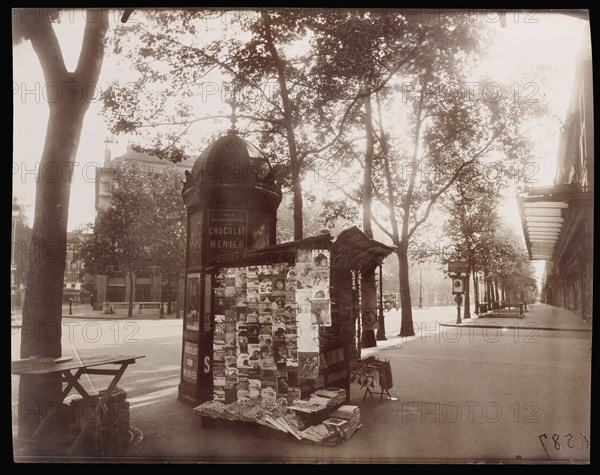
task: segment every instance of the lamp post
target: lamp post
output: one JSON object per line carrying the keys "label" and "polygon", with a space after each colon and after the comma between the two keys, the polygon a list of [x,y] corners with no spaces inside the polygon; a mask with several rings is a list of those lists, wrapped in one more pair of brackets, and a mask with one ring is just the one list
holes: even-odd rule
{"label": "lamp post", "polygon": [[16,322],[14,306],[15,306],[15,291],[17,287],[15,280],[16,278],[15,248],[16,230],[16,218],[19,216],[20,208],[16,201],[16,197],[14,197],[12,205],[12,223],[11,246],[11,313],[11,322]]}
{"label": "lamp post", "polygon": [[383,292],[382,269],[382,264],[379,267],[379,308],[378,327],[376,335],[376,339],[379,341],[387,340],[385,333],[385,327],[383,301]]}
{"label": "lamp post", "polygon": [[461,324],[462,323],[461,316],[461,310],[462,298],[462,294],[456,294],[455,297],[455,301],[457,305],[457,318],[456,322],[457,324]]}
{"label": "lamp post", "polygon": [[448,274],[452,281],[452,293],[455,297],[455,302],[457,306],[457,324],[462,324],[460,309],[463,303],[463,296],[466,286],[466,279],[468,279],[468,265],[464,262],[448,262]]}

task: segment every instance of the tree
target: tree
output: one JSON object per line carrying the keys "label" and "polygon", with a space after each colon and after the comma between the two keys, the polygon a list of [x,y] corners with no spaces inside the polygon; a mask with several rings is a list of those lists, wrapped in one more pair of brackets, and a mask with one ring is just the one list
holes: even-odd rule
{"label": "tree", "polygon": [[491,259],[487,260],[484,267],[487,282],[493,287],[494,301],[506,301],[511,302],[525,299],[527,294],[535,295],[537,288],[534,269],[529,261],[523,237],[518,237],[513,230],[505,226],[498,226],[495,231],[493,239],[493,247],[490,255]]}
{"label": "tree", "polygon": [[[381,215],[372,219],[397,248],[396,252],[399,262],[399,282],[402,311],[402,323],[401,336],[412,335],[412,313],[409,282],[408,247],[409,241],[422,223],[426,221],[433,206],[446,189],[427,176],[421,182],[423,186],[419,189],[416,179],[419,170],[428,165],[448,166],[453,151],[443,154],[441,148],[428,155],[427,141],[432,137],[428,131],[438,128],[447,133],[450,142],[459,142],[457,135],[451,136],[451,124],[443,122],[457,121],[466,117],[465,107],[457,98],[431,98],[429,89],[434,85],[440,88],[451,86],[452,80],[461,81],[465,59],[477,46],[477,39],[471,26],[464,23],[457,22],[450,18],[444,23],[431,26],[417,24],[418,47],[412,61],[407,62],[404,69],[393,70],[404,82],[391,87],[380,88],[376,95],[378,130],[376,137],[379,147],[375,166],[370,171],[365,163],[365,180],[373,180],[374,199],[387,210],[387,227],[382,221]],[[401,99],[409,108],[399,134],[386,126],[383,119],[390,120],[389,104],[396,98],[394,89],[402,91]],[[363,205],[365,213],[364,195],[345,192],[346,196]],[[367,139],[375,132],[369,124],[371,120],[365,120]],[[383,101],[388,102],[388,110],[384,110]],[[454,152],[459,152],[460,146],[456,143]],[[428,194],[430,199],[430,206],[426,206]],[[418,218],[417,211],[424,215]],[[393,120],[398,123],[399,116]],[[439,140],[438,147],[444,140]]]}
{"label": "tree", "polygon": [[[349,107],[343,117],[349,117],[336,137],[337,157],[341,158],[343,164],[348,164],[348,158],[358,161],[362,169],[362,188],[349,193],[344,186],[338,186],[346,196],[362,207],[363,231],[373,238],[372,225],[373,218],[372,207],[376,186],[381,189],[381,180],[376,180],[375,159],[387,154],[389,150],[387,138],[384,133],[380,103],[380,93],[385,91],[396,75],[415,75],[429,62],[439,44],[436,34],[437,25],[433,28],[420,22],[411,21],[407,15],[400,13],[381,13],[365,12],[351,14],[342,20],[334,21],[324,27],[326,33],[321,38],[321,49],[328,61],[322,61],[321,75],[330,78],[342,78],[346,88],[357,91],[350,104],[364,105],[364,112],[358,108]],[[365,153],[357,152],[353,144],[357,140],[356,131],[364,129]],[[372,103],[373,98],[377,99],[379,124],[382,133],[378,138],[375,130]],[[365,346],[374,346],[375,338],[372,328],[363,332]],[[375,277],[369,272],[362,276],[364,280],[362,287],[374,288]],[[465,41],[464,28],[453,35],[456,42]],[[394,210],[390,215],[392,230],[399,230]],[[375,294],[370,297],[370,312],[376,313]],[[389,206],[394,207],[393,189],[388,187]],[[402,262],[400,272],[408,277],[408,262]],[[377,158],[375,154],[375,142],[379,138],[381,150]],[[385,336],[384,322],[379,322],[379,336]],[[392,180],[387,164],[388,181]],[[392,242],[398,246],[399,238]],[[405,295],[410,292],[406,284]],[[340,203],[340,210],[346,205]]]}
{"label": "tree", "polygon": [[[55,96],[48,100],[49,118],[36,189],[35,216],[32,232],[31,244],[39,258],[31,261],[27,278],[27,287],[23,311],[20,354],[22,358],[38,355],[52,357],[61,357],[61,344],[62,284],[65,266],[65,256],[70,186],[70,174],[73,170],[84,118],[92,98],[84,92],[84,88],[98,81],[104,54],[104,45],[108,24],[108,14],[104,11],[87,11],[84,35],[78,63],[74,72],[67,71],[59,43],[51,23],[58,18],[58,11],[48,9],[39,10],[13,9],[12,21],[13,31],[13,45],[23,41],[30,41],[42,68],[45,82],[58,88]],[[44,377],[20,377],[19,402],[24,414],[29,414],[29,406],[36,403],[38,412],[45,404],[61,401],[61,380],[58,372]],[[28,437],[40,420],[29,416],[19,427],[19,436]]]}
{"label": "tree", "polygon": [[[497,210],[501,195],[501,190],[507,186],[504,180],[486,180],[485,168],[480,164],[475,163],[467,167],[446,196],[443,205],[448,214],[444,229],[454,245],[445,262],[452,261],[467,262],[469,269],[465,285],[465,293],[464,318],[470,318],[470,293],[469,276],[472,276],[474,293],[475,313],[478,313],[479,306],[478,281],[478,272],[487,266],[495,244],[494,238],[496,230],[499,225]],[[501,161],[499,163],[489,165],[495,168],[497,177],[507,172]]]}
{"label": "tree", "polygon": [[[521,124],[531,116],[539,112],[539,106],[515,101],[505,92],[509,90],[486,78],[474,83],[468,81],[468,66],[480,50],[481,37],[467,24],[448,18],[422,39],[420,69],[400,77],[401,81],[381,90],[377,102],[379,133],[377,139],[379,151],[373,168],[374,200],[382,205],[387,214],[373,215],[373,220],[397,248],[402,314],[401,336],[413,335],[412,320],[412,305],[409,282],[408,249],[420,227],[427,222],[436,204],[472,165],[492,166],[503,161],[514,164],[526,160],[529,144],[521,131]],[[360,205],[362,195],[354,188],[343,193]],[[482,87],[475,92],[466,88],[465,84],[494,85],[494,92]],[[404,112],[395,114],[395,127],[389,126],[391,107]]]}
{"label": "tree", "polygon": [[[390,79],[391,73],[412,55],[419,42],[414,32],[408,33],[407,23],[401,14],[357,11],[272,10],[225,12],[186,10],[174,12],[153,12],[137,33],[142,44],[153,46],[140,48],[136,41],[127,41],[119,32],[115,38],[115,49],[126,56],[139,74],[136,84],[154,86],[123,89],[115,86],[105,96],[106,117],[114,133],[136,133],[146,146],[138,149],[175,161],[181,159],[185,137],[195,124],[210,119],[230,118],[222,114],[199,116],[193,106],[200,96],[205,103],[208,96],[218,94],[235,108],[235,121],[242,123],[241,134],[254,138],[279,169],[278,180],[293,193],[294,239],[304,236],[303,204],[305,197],[302,180],[306,172],[319,159],[330,159],[324,155],[340,138],[346,125],[368,97]],[[207,15],[232,19],[225,29],[219,20],[216,26],[226,34],[212,31]],[[173,97],[168,91],[178,91],[178,98]],[[203,36],[218,38],[207,42]],[[364,72],[363,79],[356,80]]]}
{"label": "tree", "polygon": [[84,247],[84,262],[86,272],[93,274],[125,273],[129,281],[129,303],[128,316],[132,316],[134,293],[134,274],[148,269],[153,266],[160,268],[170,300],[174,285],[183,274],[185,254],[186,213],[180,194],[182,177],[179,172],[171,168],[166,168],[157,173],[142,172],[136,164],[126,164],[120,166],[116,174],[111,195],[111,206],[98,215],[94,229],[94,236]]}

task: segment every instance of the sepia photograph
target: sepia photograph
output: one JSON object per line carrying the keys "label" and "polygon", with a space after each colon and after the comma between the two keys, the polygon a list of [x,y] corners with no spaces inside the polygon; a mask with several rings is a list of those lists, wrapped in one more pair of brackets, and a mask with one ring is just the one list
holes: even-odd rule
{"label": "sepia photograph", "polygon": [[13,154],[11,244],[11,457],[16,463],[385,464],[589,465],[591,448],[594,187],[594,117],[590,12],[584,9],[362,8],[217,7],[11,9]]}

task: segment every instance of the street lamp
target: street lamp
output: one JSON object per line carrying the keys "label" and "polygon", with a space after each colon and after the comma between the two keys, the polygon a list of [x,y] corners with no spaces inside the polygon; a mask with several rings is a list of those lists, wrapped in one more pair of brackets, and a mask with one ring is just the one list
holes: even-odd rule
{"label": "street lamp", "polygon": [[452,293],[455,297],[455,301],[457,306],[457,324],[462,324],[460,309],[463,302],[463,293],[465,292],[466,280],[468,277],[468,272],[469,268],[467,263],[463,262],[448,262],[448,275],[452,280]]}
{"label": "street lamp", "polygon": [[15,197],[12,204],[12,229],[11,242],[12,246],[11,259],[11,322],[16,322],[14,306],[15,306],[15,291],[17,287],[15,280],[16,280],[16,268],[15,257],[16,223],[16,219],[19,215],[20,211],[20,207],[17,203]]}

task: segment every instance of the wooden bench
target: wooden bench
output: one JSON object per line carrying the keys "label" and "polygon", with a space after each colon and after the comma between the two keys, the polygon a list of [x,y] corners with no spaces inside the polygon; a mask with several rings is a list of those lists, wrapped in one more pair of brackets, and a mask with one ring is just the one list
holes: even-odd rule
{"label": "wooden bench", "polygon": [[510,314],[514,313],[519,315],[520,316],[524,315],[523,314],[523,302],[503,302],[502,305],[502,309],[504,309],[508,310]]}

